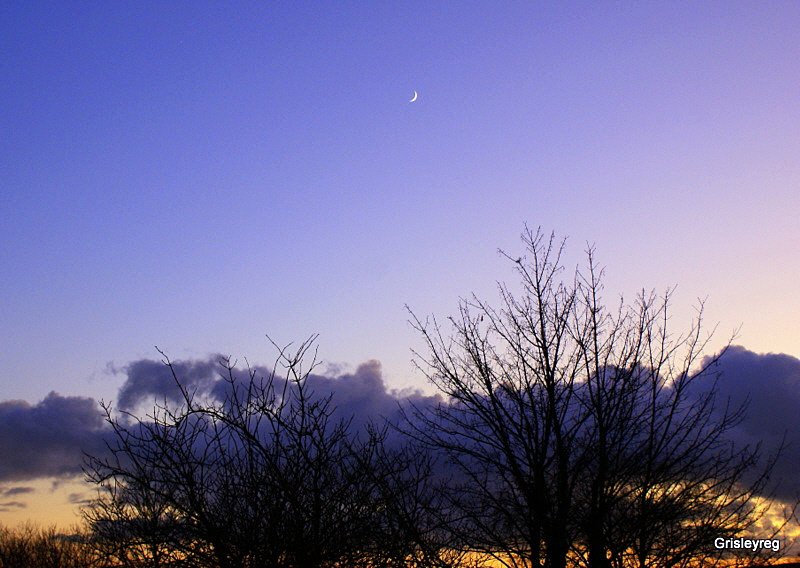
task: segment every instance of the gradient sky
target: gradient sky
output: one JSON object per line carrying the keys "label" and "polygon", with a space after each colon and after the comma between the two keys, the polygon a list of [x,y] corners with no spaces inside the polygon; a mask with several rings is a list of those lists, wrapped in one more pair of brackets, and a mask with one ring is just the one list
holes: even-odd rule
{"label": "gradient sky", "polygon": [[219,352],[262,362],[271,356],[264,334],[286,343],[318,332],[321,358],[353,367],[370,358],[379,359],[392,386],[423,385],[410,362],[409,348],[422,346],[407,322],[406,303],[422,315],[454,313],[458,298],[474,291],[491,299],[496,281],[515,278],[496,248],[520,251],[518,236],[526,222],[570,237],[569,264],[577,261],[587,241],[597,244],[600,261],[608,268],[608,294],[677,285],[675,324],[684,322],[696,297],[708,297],[708,321],[720,323],[719,344],[741,323],[738,342],[755,351],[800,355],[800,226],[800,2],[540,3],[172,3],[4,2],[0,8],[0,298],[0,399],[41,400],[49,391],[112,398],[123,379],[108,370],[140,357],[156,357],[155,344],[177,359]]}

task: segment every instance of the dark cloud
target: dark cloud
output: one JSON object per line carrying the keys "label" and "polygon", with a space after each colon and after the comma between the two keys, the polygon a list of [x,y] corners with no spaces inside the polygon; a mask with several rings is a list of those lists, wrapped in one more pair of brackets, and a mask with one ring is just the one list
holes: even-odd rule
{"label": "dark cloud", "polygon": [[9,501],[7,502],[0,502],[0,512],[9,512],[21,509],[27,508],[27,504],[23,502],[17,501]]}
{"label": "dark cloud", "polygon": [[334,377],[315,375],[310,376],[308,384],[316,396],[331,396],[337,413],[341,418],[352,420],[353,427],[360,428],[370,421],[377,422],[389,421],[395,424],[400,420],[400,406],[412,402],[418,405],[436,404],[440,397],[425,396],[419,391],[396,391],[388,389],[384,381],[380,361],[371,360],[360,365],[354,373],[347,373]]}
{"label": "dark cloud", "polygon": [[80,505],[82,506],[91,504],[92,502],[91,496],[84,493],[70,493],[67,498],[68,502],[71,504]]}
{"label": "dark cloud", "polygon": [[[0,482],[52,476],[66,476],[80,473],[83,450],[98,455],[104,451],[103,436],[107,433],[98,404],[89,397],[66,397],[53,393],[35,405],[20,401],[0,402]],[[721,403],[729,399],[734,405],[749,399],[749,408],[745,419],[735,432],[739,442],[763,442],[774,447],[786,435],[787,447],[775,473],[783,482],[778,496],[789,499],[800,493],[800,482],[794,472],[800,465],[800,431],[796,412],[800,405],[800,360],[787,355],[757,354],[740,347],[733,347],[720,359],[717,368],[721,373],[718,385]],[[354,431],[370,421],[399,421],[401,406],[411,404],[428,408],[441,400],[415,391],[392,391],[385,383],[379,361],[368,361],[352,372],[328,369],[328,373],[311,375],[308,384],[316,397],[331,396],[338,418],[352,419]],[[125,378],[115,406],[123,410],[141,409],[157,400],[177,400],[180,394],[170,371],[162,362],[147,359],[133,362],[124,368]],[[202,360],[176,361],[173,365],[177,377],[192,390],[221,399],[229,386],[220,376],[226,372],[217,355]],[[6,498],[27,493],[31,488],[20,486],[0,491],[0,495]],[[247,379],[249,370],[236,368],[233,373],[237,383]],[[272,369],[265,367],[250,368],[258,377],[268,377]]]}
{"label": "dark cloud", "polygon": [[101,451],[103,447],[104,422],[98,404],[93,399],[86,397],[65,397],[52,392],[44,399],[35,405],[22,401],[0,401],[0,480],[22,480],[42,477],[72,475],[81,473],[82,451]]}
{"label": "dark cloud", "polygon": [[10,497],[16,495],[27,494],[35,492],[35,488],[26,486],[20,486],[16,487],[12,487],[7,489],[0,489],[0,496],[5,497]]}
{"label": "dark cloud", "polygon": [[746,415],[734,434],[741,443],[757,444],[761,442],[766,452],[774,451],[785,438],[786,445],[774,471],[773,478],[779,482],[777,497],[787,500],[800,498],[800,477],[796,474],[800,469],[800,420],[798,414],[800,407],[800,359],[784,354],[758,354],[739,346],[733,346],[724,353],[715,369],[721,372],[717,384],[720,404],[730,401],[732,408],[746,403]]}
{"label": "dark cloud", "polygon": [[[161,361],[144,359],[128,364],[123,370],[127,378],[119,391],[117,403],[118,409],[130,411],[135,409],[142,403],[148,404],[154,401],[176,401],[180,399],[180,391],[170,369]],[[195,361],[174,361],[172,367],[182,384],[191,391],[209,392],[219,379],[219,373],[224,370],[219,363],[221,357],[211,357],[205,360]]]}
{"label": "dark cloud", "polygon": [[[336,414],[339,418],[352,419],[353,427],[358,429],[369,421],[398,420],[400,402],[413,401],[421,405],[439,398],[427,397],[418,391],[399,392],[388,389],[384,381],[380,362],[371,360],[362,364],[352,373],[342,373],[340,368],[332,367],[327,370],[339,375],[325,375],[313,374],[309,376],[308,387],[315,397],[322,398],[332,396]],[[163,362],[152,360],[140,360],[127,365],[123,370],[127,377],[119,392],[117,406],[123,410],[146,408],[159,401],[178,401],[181,395],[171,371]],[[220,356],[213,356],[203,360],[173,362],[172,366],[176,376],[187,389],[222,400],[231,386],[223,378],[229,371],[221,364],[226,360]],[[253,372],[257,379],[267,379],[273,370],[264,366],[255,366],[248,369],[236,367],[232,371],[235,381],[240,384],[249,379],[249,373]],[[282,391],[284,379],[277,377],[275,390]]]}
{"label": "dark cloud", "polygon": [[[98,456],[105,451],[104,436],[108,434],[101,410],[96,401],[87,397],[67,397],[52,393],[36,405],[21,401],[0,401],[0,481],[21,480],[45,477],[60,477],[80,474],[84,451]],[[415,400],[419,402],[438,400],[413,392],[398,393],[388,389],[383,378],[380,365],[377,361],[368,361],[354,372],[335,376],[311,375],[308,384],[316,397],[333,396],[337,417],[353,420],[353,429],[360,428],[370,420],[381,421],[385,418],[397,420],[399,401]],[[127,375],[114,406],[118,410],[133,411],[151,406],[154,401],[179,401],[180,393],[170,370],[163,362],[146,359],[130,363],[122,371]],[[173,368],[181,383],[191,390],[222,399],[229,385],[222,378],[226,371],[217,355],[201,360],[173,362]],[[236,382],[240,383],[248,379],[248,369],[236,368],[233,373]],[[262,378],[270,376],[271,368],[255,367],[249,370]],[[25,493],[27,488],[11,488],[6,496]],[[59,482],[54,480],[54,490]]]}

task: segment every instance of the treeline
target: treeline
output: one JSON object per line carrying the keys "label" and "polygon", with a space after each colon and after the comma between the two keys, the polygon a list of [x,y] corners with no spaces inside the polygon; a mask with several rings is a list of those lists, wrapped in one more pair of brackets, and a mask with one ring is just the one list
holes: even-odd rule
{"label": "treeline", "polygon": [[465,300],[446,326],[411,316],[427,348],[416,356],[419,367],[442,396],[440,404],[404,405],[402,420],[356,428],[350,418],[337,414],[335,397],[314,393],[309,376],[316,363],[311,340],[293,349],[280,348],[272,373],[237,372],[230,361],[221,361],[221,379],[209,390],[191,389],[165,357],[179,393],[177,400],[163,400],[146,417],[104,408],[112,433],[106,453],[87,458],[85,472],[101,494],[84,512],[94,556],[110,565],[136,567],[192,566],[213,568],[462,567],[491,566],[565,568],[569,566],[596,568],[751,565],[765,558],[733,556],[715,548],[715,539],[754,533],[769,503],[769,475],[774,458],[757,447],[737,445],[732,435],[745,412],[716,399],[715,359],[702,356],[708,340],[702,329],[702,309],[689,331],[677,336],[669,332],[669,295],[644,294],[609,311],[602,299],[602,274],[589,250],[586,265],[567,275],[561,261],[563,243],[530,230],[525,233],[526,257],[508,256],[521,279],[520,293],[501,285],[499,308],[477,298]]}
{"label": "treeline", "polygon": [[43,528],[30,524],[26,524],[13,529],[0,525],[0,568],[102,568],[108,565],[101,561],[94,548],[89,542],[87,535],[74,531],[70,535],[57,531],[54,527]]}

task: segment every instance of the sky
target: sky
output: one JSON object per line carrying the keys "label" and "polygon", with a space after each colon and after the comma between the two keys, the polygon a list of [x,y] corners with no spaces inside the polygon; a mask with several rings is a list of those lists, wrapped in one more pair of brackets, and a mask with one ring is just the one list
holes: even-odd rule
{"label": "sky", "polygon": [[[698,298],[706,299],[706,322],[719,328],[711,350],[725,344],[734,328],[746,353],[800,357],[800,262],[800,38],[800,4],[787,2],[554,3],[434,2],[372,3],[93,3],[5,2],[0,8],[0,341],[0,416],[24,420],[58,406],[84,418],[68,448],[93,424],[87,400],[116,400],[137,362],[159,359],[156,345],[175,359],[203,361],[216,352],[264,364],[273,356],[266,334],[282,344],[319,334],[319,354],[332,375],[354,373],[367,361],[379,361],[385,389],[426,388],[423,376],[413,368],[410,349],[423,347],[406,310],[443,317],[456,311],[460,296],[496,297],[496,282],[514,280],[513,268],[496,250],[523,251],[519,236],[526,224],[568,237],[567,263],[578,262],[587,243],[594,244],[606,272],[607,297],[676,286],[673,315],[677,328],[690,320]],[[42,495],[68,470],[43,468],[20,474],[38,489],[7,496]],[[800,381],[793,370],[780,381]]]}

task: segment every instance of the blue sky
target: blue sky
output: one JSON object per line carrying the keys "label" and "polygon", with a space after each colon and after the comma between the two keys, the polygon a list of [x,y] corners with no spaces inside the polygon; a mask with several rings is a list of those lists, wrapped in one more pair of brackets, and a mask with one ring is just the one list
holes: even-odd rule
{"label": "blue sky", "polygon": [[800,196],[800,3],[613,3],[234,3],[17,3],[0,6],[0,244],[2,305],[0,399],[39,400],[51,390],[109,398],[123,380],[106,370],[142,357],[156,357],[155,344],[177,359],[219,352],[264,362],[270,354],[264,333],[283,343],[319,333],[321,358],[353,367],[368,359],[380,359],[390,385],[423,385],[410,362],[410,348],[422,345],[406,322],[405,303],[420,313],[452,314],[459,297],[474,292],[492,298],[495,280],[513,280],[513,273],[495,249],[520,250],[518,236],[526,222],[570,237],[570,263],[592,241],[608,271],[608,296],[676,285],[676,325],[688,319],[696,297],[708,297],[709,322],[720,322],[720,344],[741,323],[740,342],[753,351],[800,355],[798,268]]}

